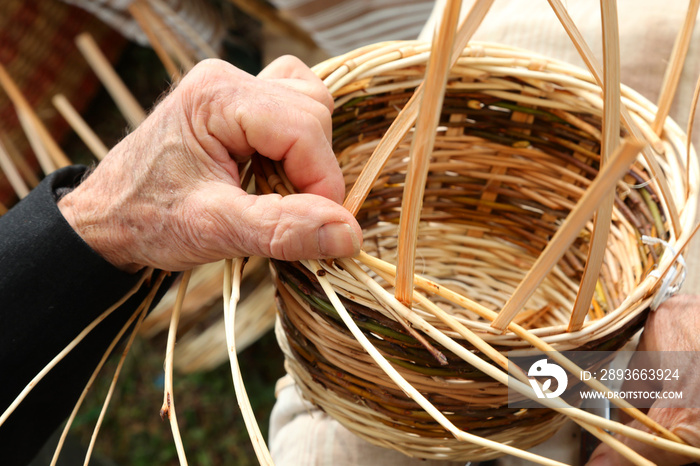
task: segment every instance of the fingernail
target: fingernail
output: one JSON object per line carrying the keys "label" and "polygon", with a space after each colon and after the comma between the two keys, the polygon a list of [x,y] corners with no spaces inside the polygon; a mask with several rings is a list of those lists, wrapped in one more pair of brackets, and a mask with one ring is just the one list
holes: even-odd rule
{"label": "fingernail", "polygon": [[322,226],[318,231],[319,248],[322,255],[326,257],[352,257],[360,252],[360,242],[349,224],[339,223],[330,223]]}

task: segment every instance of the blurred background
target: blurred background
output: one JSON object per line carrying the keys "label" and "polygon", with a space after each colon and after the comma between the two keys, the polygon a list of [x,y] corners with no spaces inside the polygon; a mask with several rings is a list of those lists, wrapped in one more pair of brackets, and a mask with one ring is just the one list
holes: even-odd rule
{"label": "blurred background", "polygon": [[[389,39],[416,38],[433,10],[433,0],[271,0],[3,0],[0,4],[0,62],[14,81],[21,97],[11,94],[5,86],[0,91],[0,154],[6,154],[0,175],[0,215],[12,206],[48,172],[57,167],[51,143],[42,133],[42,126],[72,163],[98,164],[100,150],[90,146],[56,103],[56,95],[63,95],[106,149],[116,144],[140,118],[126,111],[123,103],[132,97],[141,111],[147,112],[193,63],[214,54],[254,75],[280,54],[294,54],[310,65],[360,46]],[[175,394],[182,438],[191,463],[201,465],[258,464],[235,399],[221,326],[221,269],[214,267],[200,270],[187,298],[176,353]],[[172,296],[168,296],[147,321],[127,358],[93,453],[93,465],[178,465],[170,426],[159,417],[163,394],[163,363]],[[252,267],[244,287],[244,300],[257,303],[238,318],[244,322],[239,353],[242,376],[263,434],[267,436],[269,415],[275,400],[275,383],[284,373],[283,358],[272,333],[274,310],[270,289],[261,275],[267,266],[264,262]],[[58,464],[80,465],[117,363],[116,358],[108,363],[72,426],[70,440]],[[101,69],[112,69],[130,95],[116,95],[75,40],[87,33],[105,59]],[[58,438],[51,440],[34,465],[48,465]],[[697,289],[700,275],[694,274],[687,289]],[[639,80],[653,73],[634,72]],[[499,22],[505,16],[494,13],[490,17]],[[695,57],[691,70],[697,69],[699,53]],[[517,27],[506,27],[509,34],[518,32]],[[524,24],[528,34],[533,24]]]}

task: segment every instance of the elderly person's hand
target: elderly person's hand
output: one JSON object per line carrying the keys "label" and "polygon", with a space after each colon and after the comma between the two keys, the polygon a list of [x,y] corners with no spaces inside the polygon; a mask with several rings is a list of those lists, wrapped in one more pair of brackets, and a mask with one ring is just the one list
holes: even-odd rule
{"label": "elderly person's hand", "polygon": [[[333,101],[325,86],[312,71],[295,58],[284,57],[275,61],[254,77],[222,61],[208,59],[194,67],[141,125],[117,145],[83,183],[59,201],[59,207],[70,224],[90,246],[117,267],[132,272],[147,266],[175,271],[220,259],[254,255],[290,260],[351,256],[360,251],[362,233],[354,217],[340,205],[344,195],[344,182],[330,144]],[[288,178],[302,194],[283,197],[276,195],[250,196],[241,187],[237,164],[255,153],[283,163]]]}
{"label": "elderly person's hand", "polygon": [[[678,368],[680,376],[678,380],[664,381],[662,387],[652,387],[656,390],[671,391],[682,391],[684,400],[656,400],[647,412],[649,416],[691,445],[700,447],[700,408],[697,408],[697,401],[700,394],[700,373],[697,369],[697,360],[694,356],[700,349],[700,296],[680,295],[670,299],[651,314],[647,321],[638,349],[642,351],[670,351],[662,362],[667,367]],[[667,452],[624,437],[618,438],[645,457],[657,464],[667,466],[682,465],[692,463],[692,459]],[[605,444],[601,444],[593,453],[588,466],[615,466],[631,464]],[[648,431],[637,420],[629,424],[637,428]],[[678,407],[681,403],[687,407]]]}

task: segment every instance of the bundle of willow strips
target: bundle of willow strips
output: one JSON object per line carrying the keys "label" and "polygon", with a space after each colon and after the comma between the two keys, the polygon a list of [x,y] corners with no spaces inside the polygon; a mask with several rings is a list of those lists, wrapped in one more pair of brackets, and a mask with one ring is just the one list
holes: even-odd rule
{"label": "bundle of willow strips", "polygon": [[[187,294],[182,304],[178,329],[179,338],[174,351],[174,369],[181,373],[190,373],[215,369],[228,361],[228,355],[225,338],[221,293],[225,262],[220,261],[195,268],[189,283]],[[235,325],[237,352],[242,351],[254,343],[273,328],[275,319],[274,288],[269,273],[269,266],[267,260],[257,257],[252,259],[245,268],[241,283],[241,300],[237,319]],[[141,326],[140,333],[142,337],[154,340],[163,338],[167,332],[177,301],[177,287],[172,287],[165,295]]]}
{"label": "bundle of willow strips", "polygon": [[[277,331],[288,369],[305,397],[363,439],[416,457],[476,461],[511,454],[547,464],[552,461],[522,451],[547,439],[570,417],[639,465],[646,461],[601,430],[617,432],[698,458],[700,451],[681,444],[678,438],[624,402],[619,406],[656,432],[649,435],[576,409],[560,398],[542,404],[550,409],[509,409],[509,389],[528,397],[523,373],[508,373],[507,357],[514,351],[617,350],[642,328],[652,301],[665,290],[660,278],[675,275],[677,255],[692,237],[698,186],[697,156],[680,127],[664,116],[659,132],[652,127],[659,118],[655,106],[619,82],[619,57],[609,51],[603,73],[582,42],[577,43],[592,72],[527,52],[500,45],[466,42],[491,2],[481,1],[457,30],[455,3],[450,1],[433,44],[412,41],[375,44],[326,61],[314,68],[335,97],[333,145],[346,181],[346,207],[355,214],[364,231],[363,253],[352,259],[298,262],[271,261],[280,309]],[[253,164],[257,189],[262,193],[294,193],[281,165],[259,157]],[[575,375],[577,366],[556,352],[554,360]]]}
{"label": "bundle of willow strips", "polygon": [[[179,456],[184,459],[184,452],[177,424],[173,399],[173,371],[176,366],[181,372],[193,372],[211,369],[223,363],[229,356],[225,340],[223,308],[221,301],[221,283],[225,274],[223,261],[184,272],[180,287],[168,291],[152,314],[147,313],[168,272],[145,270],[138,284],[88,326],[43,368],[0,416],[0,426],[4,423],[39,381],[109,315],[137,292],[147,293],[142,303],[112,341],[92,375],[67,422],[55,450],[51,464],[57,464],[67,434],[95,379],[100,375],[106,361],[118,344],[125,346],[109,387],[86,454],[85,465],[89,462],[97,437],[117,383],[124,360],[136,336],[158,338],[166,332],[168,337],[165,365],[165,406],[161,413],[163,417],[169,418]],[[234,352],[244,350],[274,326],[273,287],[268,272],[266,259],[254,258],[237,286],[242,298],[235,330]],[[0,65],[0,91],[6,93],[22,123],[25,135],[39,160],[44,175],[72,163],[52,136],[10,72]],[[76,45],[131,127],[135,128],[145,119],[146,113],[112,66],[110,58],[104,53],[92,34],[85,32],[76,37]],[[99,163],[110,151],[73,105],[68,95],[56,94],[52,100],[57,110],[91,151]],[[18,198],[24,197],[30,189],[20,169],[0,141],[0,169],[9,180]],[[173,80],[179,80],[187,64],[194,64],[196,57],[178,62],[179,68],[171,73]],[[137,2],[132,8],[136,13],[155,14],[145,2]],[[182,337],[178,350],[174,350],[176,333]],[[162,43],[156,42],[153,49],[163,50]],[[7,210],[0,203],[0,216]],[[159,28],[159,33],[167,35],[168,31]],[[191,283],[190,290],[185,301],[185,292]],[[153,35],[151,40],[160,41],[159,36]],[[206,310],[219,311],[216,316]]]}

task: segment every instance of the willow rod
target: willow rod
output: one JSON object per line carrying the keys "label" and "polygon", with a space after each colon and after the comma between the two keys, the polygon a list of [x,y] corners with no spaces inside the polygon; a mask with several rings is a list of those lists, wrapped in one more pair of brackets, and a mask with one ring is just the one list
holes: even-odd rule
{"label": "willow rod", "polygon": [[118,75],[102,52],[92,36],[88,33],[82,33],[76,39],[76,44],[93,70],[107,90],[122,113],[129,123],[132,129],[136,128],[146,117],[146,113]]}
{"label": "willow rod", "polygon": [[17,115],[21,126],[33,151],[41,169],[44,174],[47,175],[55,171],[58,167],[55,161],[51,156],[47,148],[42,142],[41,137],[38,132],[36,126],[32,123],[30,114],[23,110],[18,108],[17,111]]}
{"label": "willow rod", "polygon": [[657,106],[657,111],[654,120],[652,124],[652,128],[656,134],[660,135],[663,129],[664,123],[669,113],[680,80],[684,62],[689,48],[696,19],[700,5],[700,0],[690,0],[688,9],[683,26],[679,31],[678,35],[675,41],[669,64],[667,68]]}
{"label": "willow rod", "polygon": [[[50,157],[52,165],[59,168],[67,166],[71,164],[71,162],[50,134],[48,130],[24,96],[17,85],[4,67],[0,64],[0,85],[5,91],[15,107],[22,126],[27,133],[33,148],[37,145],[41,146]],[[46,174],[54,170],[49,170]]]}
{"label": "willow rod", "polygon": [[177,27],[178,31],[182,32],[186,37],[200,52],[205,58],[219,58],[219,54],[212,47],[189,23],[181,18],[167,3],[162,0],[149,0],[149,4],[152,9],[157,10],[160,14],[168,17],[173,23]]}
{"label": "willow rod", "polygon": [[[602,21],[604,62],[604,80],[603,91],[604,95],[602,144],[601,149],[601,168],[609,163],[611,155],[619,146],[620,138],[620,109],[621,105],[620,78],[620,56],[618,18],[616,1],[601,0],[600,4]],[[585,267],[570,319],[567,331],[576,331],[580,329],[589,310],[600,274],[611,225],[613,208],[615,196],[614,192],[610,192],[602,201],[594,217],[593,228]]]}
{"label": "willow rod", "polygon": [[89,125],[85,121],[79,113],[71,104],[69,100],[62,94],[58,94],[53,97],[52,101],[54,105],[59,112],[90,150],[97,159],[101,161],[105,157],[109,150]]}
{"label": "willow rod", "polygon": [[[414,124],[422,96],[425,91],[425,84],[421,83],[407,103],[394,120],[369,159],[347,196],[343,205],[348,210],[356,216],[366,199],[373,185],[378,178],[382,170],[394,151]],[[451,59],[451,67],[455,64],[459,55],[458,51],[463,50],[471,37],[481,23],[488,12],[494,0],[477,0],[474,4],[457,31],[454,49],[455,53]]]}
{"label": "willow rod", "polygon": [[27,385],[0,417],[0,426],[4,423],[24,399],[38,383],[42,380],[44,376],[84,339],[93,329],[140,289],[145,280],[152,275],[153,269],[147,269],[140,278],[137,284],[113,305],[106,310],[91,323],[73,340],[43,368]]}
{"label": "willow rod", "polygon": [[0,140],[0,169],[5,175],[16,194],[21,199],[25,197],[29,192],[30,190],[21,175],[18,169],[12,160],[3,143]]}
{"label": "willow rod", "polygon": [[[92,434],[89,445],[86,451],[85,458],[83,466],[89,466],[92,453],[97,440],[98,435],[108,407],[110,403],[122,368],[127,355],[130,350],[139,328],[146,316],[157,291],[159,287],[154,287],[140,306],[140,313],[137,321],[132,331],[121,355],[110,384],[109,388]],[[160,280],[165,276],[161,273]]]}
{"label": "willow rod", "polygon": [[103,366],[111,355],[113,350],[120,341],[128,329],[140,314],[142,310],[139,306],[113,339],[95,368],[90,378],[86,384],[69,417],[65,424],[51,460],[50,466],[55,466],[57,462],[69,431],[87,394],[92,387]]}
{"label": "willow rod", "polygon": [[690,193],[690,176],[691,164],[690,159],[693,129],[698,103],[700,99],[700,77],[699,75],[695,88],[690,108],[686,136],[686,169],[685,174],[686,196],[687,198]]}
{"label": "willow rod", "polygon": [[228,259],[225,262],[223,291],[224,307],[224,322],[229,359],[234,387],[239,406],[255,452],[261,466],[274,466],[272,459],[252,409],[241,374],[237,356],[235,333],[235,319],[237,306],[240,299],[240,287],[245,259],[239,258],[234,260]]}
{"label": "willow rod", "polygon": [[182,74],[170,55],[156,34],[152,25],[148,18],[148,14],[146,10],[147,6],[142,1],[138,0],[132,3],[128,6],[128,10],[139,25],[146,36],[151,46],[173,81],[177,82],[181,80]]}
{"label": "willow rod", "polygon": [[520,283],[499,314],[498,318],[493,322],[492,327],[503,331],[532,295],[551,269],[562,256],[579,233],[581,229],[590,218],[597,206],[627,171],[643,146],[639,141],[626,140],[612,156],[610,162],[599,173],[575,207],[544,249],[526,276]]}
{"label": "willow rod", "polygon": [[167,418],[169,422],[173,436],[179,461],[181,465],[186,466],[188,464],[178,424],[174,400],[173,375],[173,364],[176,340],[178,327],[183,304],[190,279],[192,275],[191,269],[184,272],[178,291],[170,322],[166,346],[166,352],[164,372],[164,398],[160,413],[161,419]]}
{"label": "willow rod", "polygon": [[438,31],[432,43],[430,58],[426,70],[425,86],[415,128],[415,136],[411,145],[399,225],[398,252],[399,256],[397,284],[395,289],[396,297],[400,302],[410,305],[413,291],[413,282],[418,226],[421,218],[423,198],[432,153],[441,112],[445,89],[449,73],[456,28],[461,7],[461,0],[448,0]]}
{"label": "willow rod", "polygon": [[154,32],[159,38],[162,44],[168,52],[177,62],[183,70],[187,71],[194,67],[197,58],[191,56],[189,52],[189,46],[182,42],[181,38],[177,34],[173,32],[171,25],[164,20],[163,16],[154,12],[150,3],[141,0],[146,21],[154,23]]}
{"label": "willow rod", "polygon": [[[558,18],[579,54],[599,86],[603,88],[603,77],[600,63],[596,60],[593,53],[560,0],[548,0],[554,12]],[[662,196],[665,200],[672,226],[678,236],[681,232],[681,224],[679,214],[674,202],[666,177],[650,147],[646,146],[642,151],[645,160],[655,175],[655,179]],[[630,132],[633,138],[641,140],[645,139],[644,135],[638,125],[634,120],[626,106],[621,106],[622,123]]]}

